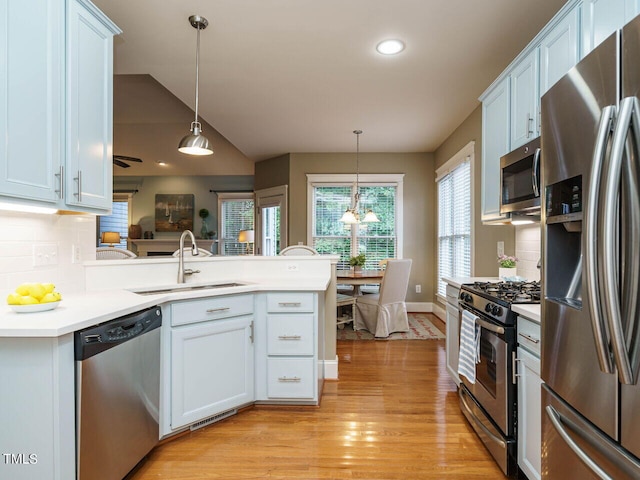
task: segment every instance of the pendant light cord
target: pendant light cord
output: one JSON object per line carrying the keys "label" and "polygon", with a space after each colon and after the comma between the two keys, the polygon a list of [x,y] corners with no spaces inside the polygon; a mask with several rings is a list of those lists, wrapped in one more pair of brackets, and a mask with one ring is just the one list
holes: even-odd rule
{"label": "pendant light cord", "polygon": [[362,130],[354,130],[353,133],[356,134],[357,141],[356,160],[356,189],[355,198],[354,211],[356,211],[358,207],[360,194],[359,193],[359,137],[361,133],[362,135]]}
{"label": "pendant light cord", "polygon": [[198,23],[197,30],[197,37],[196,60],[196,77],[195,100],[195,117],[194,124],[199,127],[198,116],[199,80],[199,61],[200,39],[200,26]]}

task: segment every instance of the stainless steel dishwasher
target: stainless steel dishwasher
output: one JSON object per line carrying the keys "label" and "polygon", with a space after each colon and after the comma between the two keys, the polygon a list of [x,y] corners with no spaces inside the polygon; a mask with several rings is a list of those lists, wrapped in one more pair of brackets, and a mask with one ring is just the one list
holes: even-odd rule
{"label": "stainless steel dishwasher", "polygon": [[76,385],[77,479],[82,480],[122,480],[159,441],[160,330],[162,316],[160,307],[152,307],[75,333]]}

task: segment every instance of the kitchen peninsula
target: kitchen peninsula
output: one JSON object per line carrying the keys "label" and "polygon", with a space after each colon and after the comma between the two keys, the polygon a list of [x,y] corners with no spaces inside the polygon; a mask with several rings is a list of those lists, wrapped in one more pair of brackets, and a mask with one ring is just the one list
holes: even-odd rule
{"label": "kitchen peninsula", "polygon": [[[242,310],[239,315],[250,321],[251,368],[247,372],[248,395],[242,398],[238,407],[254,403],[318,404],[327,360],[335,360],[335,319],[327,323],[324,313],[335,312],[334,274],[336,258],[331,256],[295,257],[213,257],[184,259],[188,267],[199,272],[191,276],[186,284],[175,285],[178,259],[162,257],[128,260],[84,262],[86,293],[65,295],[60,306],[52,311],[29,314],[12,313],[6,305],[0,313],[0,374],[3,379],[0,445],[2,452],[18,455],[24,461],[0,465],[0,477],[19,480],[32,478],[64,480],[75,477],[75,390],[74,331],[159,304],[163,311],[160,376],[159,437],[168,437],[203,419],[196,414],[176,406],[176,384],[194,388],[172,373],[171,362],[184,362],[186,357],[179,357],[179,339],[217,322],[231,322],[235,305]],[[290,326],[297,333],[298,321],[303,338],[310,338],[299,351],[287,350],[295,341],[283,346],[270,337],[272,330],[279,329],[282,336]],[[211,310],[210,303],[226,302],[219,317],[200,320],[196,309],[205,307]],[[210,418],[221,405],[228,412],[229,403],[212,404],[198,409],[203,417]],[[179,363],[192,369],[218,368],[203,361],[201,365]],[[282,373],[283,369],[295,370],[295,374]],[[205,400],[210,388],[198,397]],[[216,288],[220,283],[235,285]],[[174,290],[185,286],[199,288]],[[234,368],[226,363],[224,369]]]}

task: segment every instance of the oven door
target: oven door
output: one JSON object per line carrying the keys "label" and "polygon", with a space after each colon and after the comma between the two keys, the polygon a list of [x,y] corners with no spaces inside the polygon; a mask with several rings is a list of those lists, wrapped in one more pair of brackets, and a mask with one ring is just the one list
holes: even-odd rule
{"label": "oven door", "polygon": [[461,375],[461,380],[473,396],[504,434],[509,437],[514,435],[514,421],[516,397],[516,386],[513,382],[513,365],[515,328],[498,324],[474,311],[473,313],[480,319],[476,322],[481,326],[480,343],[480,362],[476,364],[476,381],[474,385],[465,377]]}

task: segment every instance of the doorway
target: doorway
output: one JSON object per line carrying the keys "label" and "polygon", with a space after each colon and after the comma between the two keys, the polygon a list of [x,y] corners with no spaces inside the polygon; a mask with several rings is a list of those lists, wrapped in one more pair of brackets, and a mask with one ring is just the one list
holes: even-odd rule
{"label": "doorway", "polygon": [[275,256],[279,254],[282,248],[287,247],[287,196],[288,186],[284,185],[261,190],[255,191],[256,207],[256,234],[255,253],[258,255],[271,256]]}

